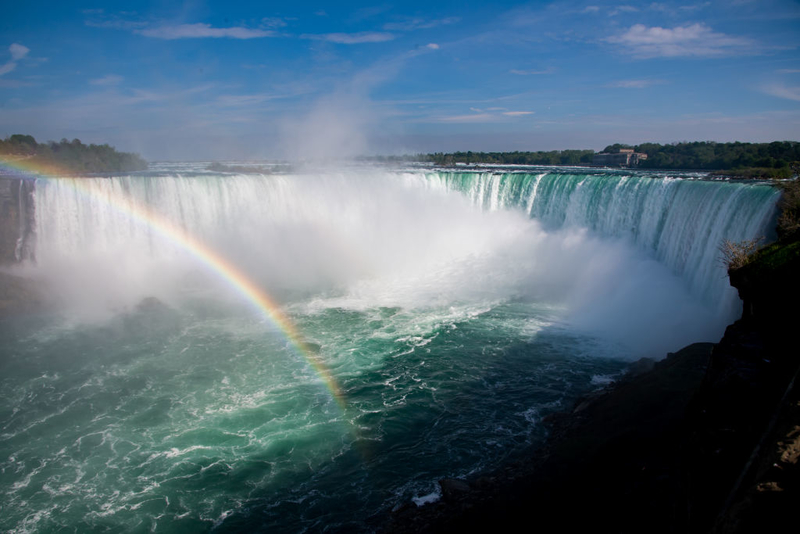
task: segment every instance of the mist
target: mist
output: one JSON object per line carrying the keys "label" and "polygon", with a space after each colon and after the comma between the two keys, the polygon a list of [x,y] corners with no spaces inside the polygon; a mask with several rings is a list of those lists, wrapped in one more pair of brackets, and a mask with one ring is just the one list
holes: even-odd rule
{"label": "mist", "polygon": [[[286,306],[302,304],[308,309],[335,308],[361,310],[387,306],[415,310],[456,307],[473,310],[515,300],[545,303],[557,309],[560,319],[585,332],[622,343],[638,354],[662,355],[689,342],[716,337],[727,318],[714,317],[669,270],[623,240],[605,239],[580,229],[546,230],[536,221],[515,210],[483,211],[458,192],[428,188],[421,179],[364,168],[343,172],[312,173],[289,176],[241,176],[228,180],[194,178],[85,180],[97,199],[127,191],[138,201],[147,201],[162,218],[190,230],[195,237],[224,257]],[[67,180],[50,183],[40,189],[38,275],[47,279],[57,302],[77,320],[96,321],[153,296],[175,307],[199,296],[233,304],[243,299],[215,271],[179,243],[169,241],[145,225],[132,221],[126,214],[75,192]]]}

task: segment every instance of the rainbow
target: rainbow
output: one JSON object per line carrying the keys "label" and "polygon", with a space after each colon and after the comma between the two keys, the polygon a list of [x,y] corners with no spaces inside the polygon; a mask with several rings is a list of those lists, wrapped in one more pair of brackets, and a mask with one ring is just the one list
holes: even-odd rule
{"label": "rainbow", "polygon": [[[77,192],[96,202],[115,209],[136,222],[147,226],[155,233],[186,251],[216,274],[254,306],[271,323],[280,330],[288,342],[299,355],[303,357],[325,385],[340,408],[344,410],[346,404],[344,395],[336,380],[320,356],[312,352],[296,328],[270,296],[232,263],[215,251],[195,238],[184,230],[159,215],[120,196],[111,198],[99,195],[88,188],[81,185],[81,179],[73,179],[70,186]],[[0,176],[10,176],[14,178],[50,180],[69,175],[56,167],[35,163],[28,159],[13,160],[0,158]]]}

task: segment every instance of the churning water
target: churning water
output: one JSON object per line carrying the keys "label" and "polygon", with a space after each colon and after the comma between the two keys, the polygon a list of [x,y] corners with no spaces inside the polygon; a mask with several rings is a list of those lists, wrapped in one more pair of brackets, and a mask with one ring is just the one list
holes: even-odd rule
{"label": "churning water", "polygon": [[[164,165],[138,176],[41,180],[36,184],[37,262],[24,270],[50,288],[53,312],[0,322],[0,490],[3,494],[0,529],[15,532],[359,531],[374,528],[393,507],[413,499],[420,503],[436,498],[437,480],[490,469],[541,444],[546,433],[538,421],[619,373],[632,358],[661,356],[693,341],[715,341],[737,313],[737,298],[716,258],[721,239],[741,240],[768,233],[778,194],[769,186],[632,173],[542,169],[515,170],[349,169],[266,175],[211,174],[194,165]],[[249,287],[269,295],[269,305],[259,304]]]}

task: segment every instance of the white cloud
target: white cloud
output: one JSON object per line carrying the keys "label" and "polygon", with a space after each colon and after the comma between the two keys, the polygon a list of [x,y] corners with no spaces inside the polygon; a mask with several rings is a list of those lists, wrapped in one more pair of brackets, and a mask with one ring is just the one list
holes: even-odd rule
{"label": "white cloud", "polygon": [[638,80],[621,80],[608,84],[607,87],[624,88],[630,88],[639,89],[649,87],[655,85],[663,84],[665,82],[662,80],[656,80],[640,79]]}
{"label": "white cloud", "polygon": [[513,117],[518,116],[522,116],[534,114],[534,112],[532,111],[506,111],[502,113],[502,114],[506,116],[511,116]]}
{"label": "white cloud", "polygon": [[356,33],[340,33],[318,34],[303,34],[300,38],[319,40],[341,44],[350,44],[373,43],[383,42],[392,40],[396,37],[391,33],[379,32],[360,32]]}
{"label": "white cloud", "polygon": [[148,37],[170,40],[189,38],[222,38],[247,39],[267,37],[273,35],[272,31],[239,27],[216,28],[204,23],[197,23],[193,24],[166,25],[143,29],[134,30],[135,33]]}
{"label": "white cloud", "polygon": [[425,46],[429,49],[436,50],[440,48],[440,46],[436,43],[430,43]]}
{"label": "white cloud", "polygon": [[590,5],[584,8],[581,12],[582,13],[595,13],[599,11],[600,9],[598,6]]}
{"label": "white cloud", "polygon": [[18,61],[23,58],[28,54],[30,50],[26,47],[17,43],[10,44],[9,50],[11,54],[12,61]]}
{"label": "white cloud", "polygon": [[781,84],[774,84],[762,87],[763,92],[770,95],[795,101],[800,101],[800,86],[791,87]]}
{"label": "white cloud", "polygon": [[106,86],[118,85],[123,81],[123,77],[118,75],[110,74],[100,78],[92,79],[88,82],[93,85]]}
{"label": "white cloud", "polygon": [[18,61],[24,58],[28,54],[30,50],[26,47],[17,43],[14,43],[9,46],[9,51],[11,56],[11,60],[0,66],[0,75],[6,74],[12,71],[16,68]]}
{"label": "white cloud", "polygon": [[622,51],[639,58],[694,56],[699,57],[713,57],[742,52],[745,47],[751,47],[755,44],[749,39],[730,36],[712,31],[709,27],[701,23],[673,28],[650,27],[640,24],[635,25],[621,35],[609,37],[606,41],[620,46]]}

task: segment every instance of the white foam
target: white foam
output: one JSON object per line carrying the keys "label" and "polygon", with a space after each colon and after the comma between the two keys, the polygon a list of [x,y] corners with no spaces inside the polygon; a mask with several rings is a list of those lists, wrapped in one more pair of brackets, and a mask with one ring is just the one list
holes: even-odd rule
{"label": "white foam", "polygon": [[428,494],[412,498],[412,501],[419,507],[439,501],[442,497],[441,490],[437,490]]}

